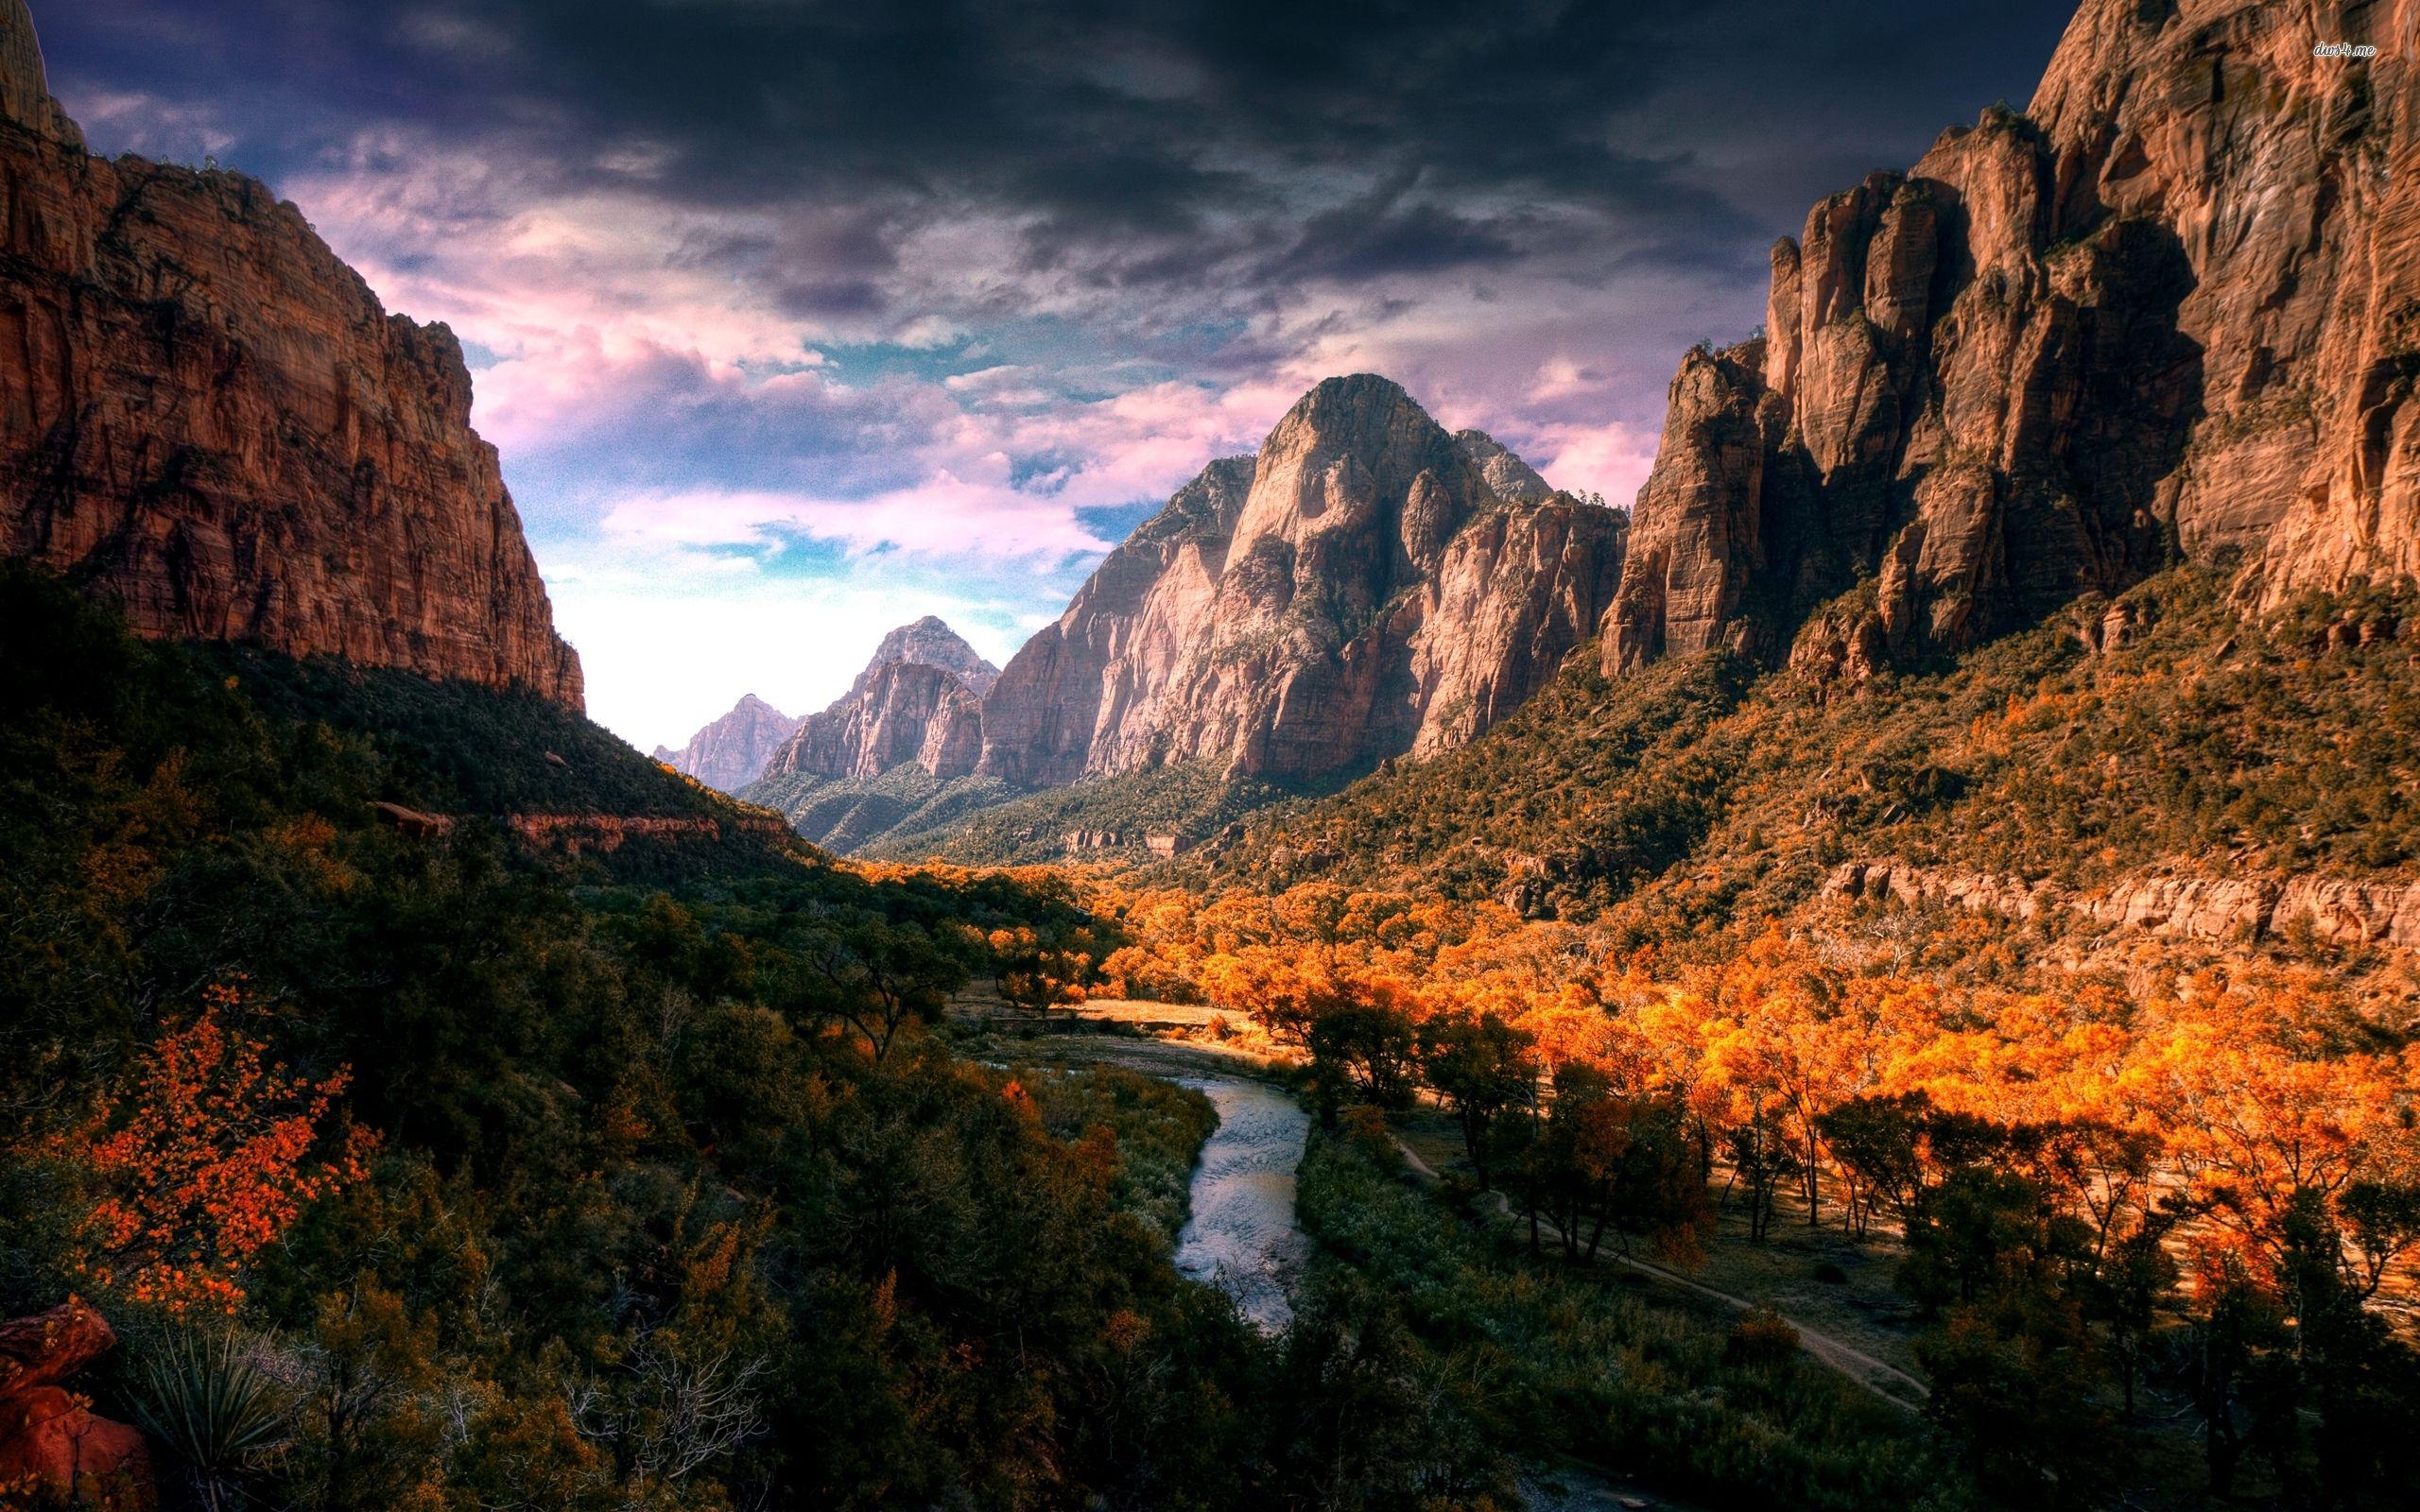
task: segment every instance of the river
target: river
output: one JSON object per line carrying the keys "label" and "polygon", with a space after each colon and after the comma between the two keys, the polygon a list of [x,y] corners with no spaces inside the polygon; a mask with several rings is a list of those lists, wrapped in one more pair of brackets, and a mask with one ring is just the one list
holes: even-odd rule
{"label": "river", "polygon": [[[1115,1064],[1199,1091],[1211,1100],[1221,1121],[1201,1150],[1190,1187],[1191,1215],[1179,1236],[1175,1262],[1183,1272],[1226,1291],[1248,1320],[1270,1336],[1285,1332],[1293,1318],[1292,1292],[1311,1255],[1311,1244],[1296,1219],[1296,1173],[1305,1151],[1310,1119],[1295,1100],[1278,1088],[1227,1070],[1236,1059],[1194,1045],[1106,1037],[1070,1037],[1052,1047],[1060,1064]],[[1529,1512],[1628,1512],[1644,1507],[1662,1512],[1703,1512],[1598,1467],[1567,1461],[1530,1463],[1520,1482],[1521,1505]]]}
{"label": "river", "polygon": [[1309,1256],[1311,1245],[1296,1220],[1296,1173],[1305,1150],[1309,1117],[1290,1095],[1259,1082],[1217,1075],[1181,1075],[1170,1078],[1209,1097],[1220,1123],[1203,1146],[1190,1187],[1190,1217],[1177,1239],[1176,1264],[1186,1275],[1219,1286],[1232,1297],[1244,1316],[1266,1333],[1281,1333],[1292,1321],[1292,1290]]}
{"label": "river", "polygon": [[1305,1149],[1310,1118],[1288,1092],[1250,1075],[1248,1058],[1207,1047],[1121,1036],[1069,1035],[1049,1044],[1047,1058],[1060,1065],[1111,1064],[1198,1091],[1211,1101],[1220,1122],[1202,1147],[1189,1186],[1189,1218],[1178,1236],[1175,1262],[1182,1273],[1225,1291],[1250,1323],[1271,1336],[1284,1332],[1293,1320],[1292,1293],[1312,1254],[1312,1243],[1298,1224],[1295,1177]]}

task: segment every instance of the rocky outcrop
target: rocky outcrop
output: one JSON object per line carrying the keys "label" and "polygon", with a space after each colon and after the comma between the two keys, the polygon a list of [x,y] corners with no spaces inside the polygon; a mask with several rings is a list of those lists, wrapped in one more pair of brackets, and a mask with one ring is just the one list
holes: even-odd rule
{"label": "rocky outcrop", "polygon": [[451,833],[457,825],[452,816],[430,814],[389,801],[381,800],[372,803],[372,812],[378,820],[407,839],[435,840]]}
{"label": "rocky outcrop", "polygon": [[1477,468],[1489,491],[1498,499],[1511,504],[1532,505],[1546,502],[1555,491],[1529,463],[1481,431],[1468,428],[1454,435],[1457,449]]}
{"label": "rocky outcrop", "polygon": [[929,617],[889,633],[848,694],[800,724],[765,765],[764,779],[803,776],[838,780],[870,779],[912,763],[936,778],[958,778],[974,772],[983,750],[982,705],[977,687],[990,687],[1000,674],[941,620]]}
{"label": "rocky outcrop", "polygon": [[[1630,566],[1603,629],[1609,669],[1722,644],[1777,659],[1817,605],[1870,582],[1863,627],[1825,623],[1812,662],[1954,647],[2036,618],[2081,592],[2116,590],[2177,558],[2245,561],[2247,593],[2264,599],[2420,569],[2420,194],[2411,186],[2420,163],[2420,0],[2292,9],[2246,0],[2085,0],[2025,116],[1997,112],[1945,135],[1910,173],[1880,175],[1815,207],[1800,237],[1775,246],[1766,329],[1759,340],[1687,357],[1674,385],[1658,463],[1641,496]],[[2315,40],[2377,45],[2376,58],[2313,56]]]}
{"label": "rocky outcrop", "polygon": [[0,1501],[9,1505],[59,1503],[123,1509],[131,1512],[151,1507],[157,1498],[144,1436],[132,1427],[97,1417],[65,1383],[115,1346],[116,1336],[101,1314],[73,1299],[39,1314],[0,1323]]}
{"label": "rocky outcrop", "polygon": [[612,854],[631,844],[676,845],[686,842],[720,843],[734,837],[789,837],[791,830],[776,819],[747,817],[722,819],[701,816],[631,816],[594,814],[520,814],[505,816],[506,830],[529,849],[564,855]]}
{"label": "rocky outcrop", "polygon": [[734,793],[761,777],[769,760],[803,722],[786,715],[752,693],[744,696],[732,711],[700,730],[679,751],[660,747],[653,753],[656,760],[723,792]]}
{"label": "rocky outcrop", "polygon": [[1828,875],[1822,893],[1834,898],[1944,902],[1951,906],[2027,919],[2056,912],[2077,915],[2109,926],[2141,929],[2168,936],[2205,940],[2308,936],[2337,946],[2382,945],[2420,950],[2420,883],[2365,882],[2304,875],[2290,877],[2212,877],[2188,873],[2131,876],[2091,891],[2072,893],[2046,884],[1892,860],[1846,863]]}
{"label": "rocky outcrop", "polygon": [[1551,679],[1567,652],[1589,634],[1618,575],[1626,517],[1564,495],[1547,494],[1536,474],[1478,433],[1450,437],[1396,385],[1370,374],[1324,381],[1288,412],[1256,455],[1216,462],[1102,564],[1062,617],[1021,649],[985,700],[983,772],[1030,787],[1190,761],[1218,761],[1233,773],[1284,780],[1368,767],[1392,755],[1438,750],[1472,738]]}
{"label": "rocky outcrop", "polygon": [[561,638],[493,452],[470,427],[471,384],[459,346],[447,329],[388,316],[365,284],[329,251],[296,209],[239,174],[89,156],[48,94],[24,0],[0,0],[0,550],[41,562],[118,603],[140,633],[230,641],[538,692],[574,709],[582,703],[579,662]]}
{"label": "rocky outcrop", "polygon": [[1990,913],[2029,920],[2070,904],[2066,896],[2045,884],[2030,884],[2014,879],[1958,868],[1930,867],[1888,860],[1850,862],[1835,868],[1824,880],[1820,896],[1835,899],[1895,902],[1904,905],[1939,902],[1972,912]]}

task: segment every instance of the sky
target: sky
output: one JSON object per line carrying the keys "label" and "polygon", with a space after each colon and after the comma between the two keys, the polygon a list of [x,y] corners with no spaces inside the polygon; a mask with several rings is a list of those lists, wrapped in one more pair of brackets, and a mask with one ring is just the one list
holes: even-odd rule
{"label": "sky", "polygon": [[1104,552],[1211,458],[1245,452],[1321,377],[1374,370],[1399,380],[1446,426],[1485,428],[1562,486],[1627,504],[1651,466],[1668,382],[1688,345],[1738,338],[1761,321],[1769,249],[1821,196],[1915,160],[1946,126],[2029,97],[2072,6],[2027,0],[1761,1],[1037,0],[1008,4],[784,0],[32,0],[55,90],[97,150],[243,168],[292,200],[392,310],[453,326],[474,366],[476,426],[497,446],[563,632],[584,657],[592,716],[643,747],[679,743],[750,690],[797,714],[839,695],[888,627],[938,612],[997,663],[1057,612]]}

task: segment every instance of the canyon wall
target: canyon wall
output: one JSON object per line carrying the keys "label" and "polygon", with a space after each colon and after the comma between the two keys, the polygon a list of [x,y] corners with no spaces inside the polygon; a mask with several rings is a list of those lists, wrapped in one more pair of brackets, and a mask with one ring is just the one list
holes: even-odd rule
{"label": "canyon wall", "polygon": [[91,156],[49,93],[24,0],[0,0],[0,551],[35,560],[120,605],[142,634],[239,642],[536,692],[574,709],[583,701],[579,658],[554,632],[550,608],[493,452],[470,427],[472,387],[459,345],[448,331],[390,315],[290,206],[239,174]]}
{"label": "canyon wall", "polygon": [[[1721,644],[1777,660],[1820,603],[1841,606],[1817,637],[1862,659],[1954,648],[2029,621],[2083,591],[2118,589],[2179,558],[2242,563],[2246,600],[2273,605],[2294,592],[2420,570],[2420,198],[2411,185],[2420,163],[2420,0],[2283,6],[2250,0],[2085,0],[2025,115],[1996,111],[1948,133],[1907,174],[1879,174],[1815,206],[1801,235],[1774,247],[1768,318],[1761,335],[1724,352],[1693,352],[1675,379],[1657,465],[1640,498],[1629,566],[1602,629],[1609,671]],[[2376,47],[2376,58],[2313,55],[2323,41]]]}

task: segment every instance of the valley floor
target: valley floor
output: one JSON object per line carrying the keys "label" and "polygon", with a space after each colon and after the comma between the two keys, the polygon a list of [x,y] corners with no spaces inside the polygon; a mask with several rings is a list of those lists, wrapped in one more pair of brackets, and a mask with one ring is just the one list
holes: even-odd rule
{"label": "valley floor", "polygon": [[[1835,1213],[1809,1225],[1802,1199],[1784,1194],[1772,1231],[1754,1240],[1741,1203],[1723,1201],[1701,1254],[1683,1263],[1618,1254],[1609,1240],[1595,1265],[1574,1269],[1552,1263],[1557,1236],[1547,1226],[1547,1271],[1623,1297],[1683,1325],[1720,1334],[1751,1309],[1771,1310],[1791,1324],[1807,1359],[1902,1413],[1920,1411],[1927,1393],[1915,1347],[1924,1321],[1893,1284],[1903,1254],[1896,1234],[1881,1222],[1861,1238],[1843,1231]],[[969,993],[954,1004],[952,1018],[981,1053],[1069,1066],[1108,1064],[1183,1083],[1259,1078],[1283,1087],[1299,1083],[1298,1057],[1237,1016],[1204,1006],[1110,999],[1039,1016],[1011,1008],[987,994]],[[1454,1121],[1433,1107],[1391,1115],[1388,1125],[1407,1179],[1429,1207],[1461,1212],[1516,1272],[1527,1267],[1520,1219],[1499,1194],[1475,1204],[1468,1196],[1474,1177]],[[2135,1471],[2106,1504],[2144,1512],[2180,1512],[2209,1505],[2189,1403],[2146,1385],[2130,1431]],[[1571,1457],[1533,1456],[1520,1490],[1524,1505],[1535,1510],[1690,1506],[1631,1476]],[[1323,1241],[1322,1263],[1352,1269],[1371,1261]],[[2276,1490],[2248,1479],[2233,1505],[2264,1506]]]}
{"label": "valley floor", "polygon": [[[1598,1259],[1608,1285],[1621,1286],[1719,1326],[1750,1308],[1769,1309],[1792,1324],[1807,1355],[1882,1400],[1914,1411],[1927,1395],[1915,1348],[1924,1321],[1893,1283],[1904,1251],[1894,1231],[1879,1221],[1862,1239],[1843,1231],[1835,1213],[1810,1226],[1802,1198],[1778,1194],[1779,1216],[1767,1239],[1754,1240],[1741,1204],[1724,1201],[1701,1255],[1685,1265],[1616,1254],[1609,1243]],[[2105,1504],[2134,1512],[2192,1512],[2216,1505],[2204,1487],[2204,1471],[2191,1405],[2182,1395],[2144,1383],[2131,1435],[2137,1474]],[[1474,1176],[1452,1119],[1436,1109],[1425,1108],[1392,1116],[1389,1125],[1413,1178],[1432,1190],[1451,1176],[1469,1181]],[[2239,1494],[2223,1505],[2268,1506],[2279,1489],[2247,1475]],[[1496,1217],[1518,1241],[1519,1217],[1497,1196]],[[1546,1227],[1549,1255],[1556,1239]]]}

